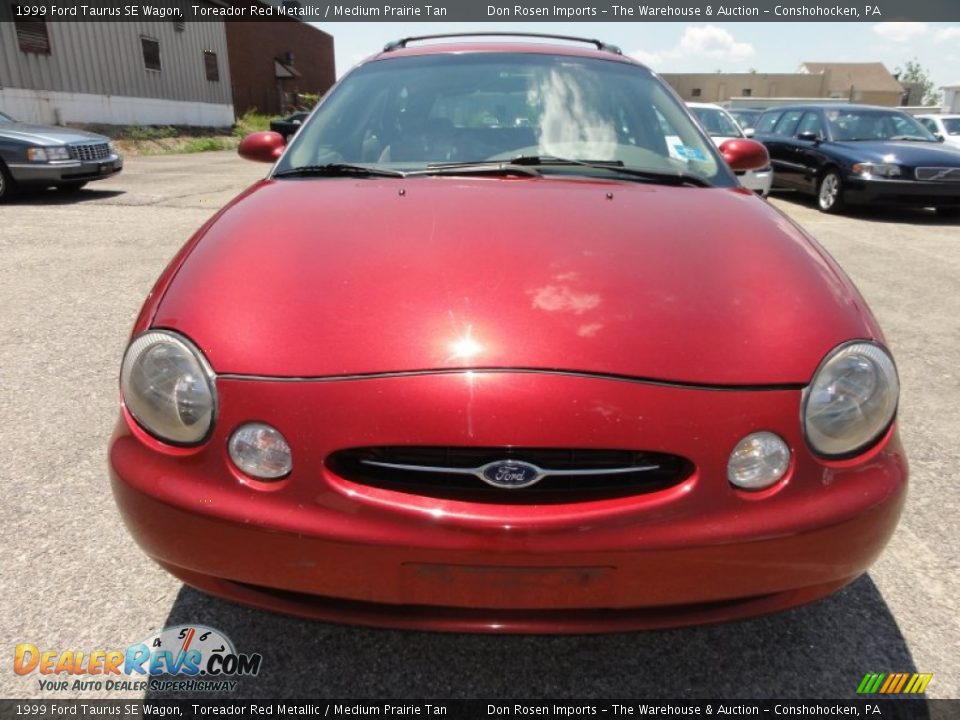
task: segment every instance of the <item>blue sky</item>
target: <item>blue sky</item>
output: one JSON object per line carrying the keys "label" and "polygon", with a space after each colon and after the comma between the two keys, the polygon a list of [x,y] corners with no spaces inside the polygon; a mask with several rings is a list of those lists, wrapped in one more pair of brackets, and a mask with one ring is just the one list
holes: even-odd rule
{"label": "blue sky", "polygon": [[437,33],[487,30],[544,32],[595,37],[620,46],[624,51],[647,63],[657,72],[734,72],[755,69],[760,72],[795,72],[802,61],[883,62],[892,73],[898,66],[916,57],[938,85],[960,82],[960,23],[901,23],[897,22],[819,23],[708,23],[652,23],[630,22],[608,23],[314,23],[334,36],[338,76],[342,74],[360,60],[378,50],[388,41],[405,36]]}

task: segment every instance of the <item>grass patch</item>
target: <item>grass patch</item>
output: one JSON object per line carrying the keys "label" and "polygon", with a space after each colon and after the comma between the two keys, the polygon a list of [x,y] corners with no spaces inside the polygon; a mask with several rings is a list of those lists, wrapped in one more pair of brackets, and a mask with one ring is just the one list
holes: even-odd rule
{"label": "grass patch", "polygon": [[237,119],[233,127],[203,127],[160,125],[87,125],[78,127],[105,135],[113,140],[122,154],[134,156],[163,155],[169,154],[235,150],[242,138],[253,132],[268,130],[271,117],[250,109]]}
{"label": "grass patch", "polygon": [[231,150],[237,148],[237,143],[235,138],[218,137],[209,137],[207,138],[197,138],[189,140],[182,145],[179,151],[185,153],[192,153],[212,151]]}
{"label": "grass patch", "polygon": [[142,141],[166,139],[176,137],[182,133],[172,126],[144,126],[136,125],[127,127],[122,132],[120,139],[128,139],[134,141]]}
{"label": "grass patch", "polygon": [[237,119],[233,129],[233,135],[238,138],[242,138],[251,133],[261,131],[269,130],[270,116],[261,114],[249,108],[244,114]]}

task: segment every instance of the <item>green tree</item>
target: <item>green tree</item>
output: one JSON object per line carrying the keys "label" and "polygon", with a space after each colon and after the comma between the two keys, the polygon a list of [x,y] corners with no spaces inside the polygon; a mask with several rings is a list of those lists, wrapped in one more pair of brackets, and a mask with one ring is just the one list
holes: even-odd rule
{"label": "green tree", "polygon": [[930,76],[929,71],[915,58],[908,61],[901,67],[896,68],[895,75],[900,83],[915,83],[920,87],[922,96],[922,105],[932,106],[940,104],[941,94]]}

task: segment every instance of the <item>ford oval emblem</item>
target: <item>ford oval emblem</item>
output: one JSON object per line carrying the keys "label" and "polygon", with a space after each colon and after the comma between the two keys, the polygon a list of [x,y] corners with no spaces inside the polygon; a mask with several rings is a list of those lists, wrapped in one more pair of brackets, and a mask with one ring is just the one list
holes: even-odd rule
{"label": "ford oval emblem", "polygon": [[492,486],[505,489],[517,489],[531,486],[540,480],[544,472],[536,466],[525,462],[513,460],[506,460],[489,463],[482,468],[481,475],[483,480]]}

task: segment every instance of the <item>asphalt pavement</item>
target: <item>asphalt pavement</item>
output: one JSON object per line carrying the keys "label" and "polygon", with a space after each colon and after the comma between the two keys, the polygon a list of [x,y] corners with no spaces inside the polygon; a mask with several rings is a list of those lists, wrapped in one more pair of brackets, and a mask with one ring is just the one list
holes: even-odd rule
{"label": "asphalt pavement", "polygon": [[960,224],[923,211],[881,211],[830,218],[797,196],[779,195],[771,201],[809,230],[840,262],[870,303],[896,356],[903,385],[899,425],[911,466],[911,489],[906,510],[892,543],[867,576],[825,601],[773,616],[729,624],[668,631],[566,637],[454,635],[365,629],[298,620],[235,606],[184,587],[144,557],[129,537],[113,504],[106,472],[106,447],[117,413],[117,372],[131,325],[151,285],[177,250],[212,213],[267,170],[227,153],[128,159],[124,173],[74,194],[34,193],[0,206],[0,531],[3,546],[0,574],[0,697],[113,697],[117,693],[93,690],[64,694],[40,690],[37,673],[20,677],[13,672],[14,647],[25,642],[56,651],[124,648],[163,626],[195,622],[223,630],[241,651],[264,654],[261,675],[245,679],[237,694],[246,697],[481,698],[654,697],[851,697],[865,672],[933,672],[927,697],[960,697],[960,491]]}

